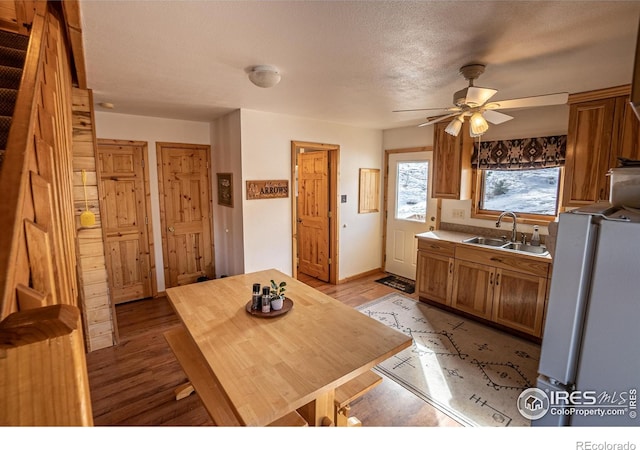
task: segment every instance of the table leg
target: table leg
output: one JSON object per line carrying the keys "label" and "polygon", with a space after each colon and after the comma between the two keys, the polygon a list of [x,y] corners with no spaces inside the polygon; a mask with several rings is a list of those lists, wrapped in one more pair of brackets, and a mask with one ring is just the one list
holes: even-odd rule
{"label": "table leg", "polygon": [[335,424],[333,420],[334,412],[334,402],[335,394],[334,390],[331,390],[318,396],[315,400],[300,408],[297,411],[303,416],[310,426],[334,426]]}

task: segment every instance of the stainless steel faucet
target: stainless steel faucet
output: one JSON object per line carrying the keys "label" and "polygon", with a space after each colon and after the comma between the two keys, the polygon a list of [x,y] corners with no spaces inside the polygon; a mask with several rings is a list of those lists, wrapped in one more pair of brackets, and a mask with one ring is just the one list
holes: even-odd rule
{"label": "stainless steel faucet", "polygon": [[499,228],[501,223],[502,218],[506,215],[507,215],[511,216],[513,220],[513,224],[511,242],[517,242],[517,232],[516,228],[517,224],[517,217],[515,213],[511,211],[505,211],[500,214],[496,223],[496,228]]}

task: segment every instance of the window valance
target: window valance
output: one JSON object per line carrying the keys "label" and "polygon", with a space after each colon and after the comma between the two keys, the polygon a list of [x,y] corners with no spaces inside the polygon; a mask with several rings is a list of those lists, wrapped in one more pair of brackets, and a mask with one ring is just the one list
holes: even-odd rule
{"label": "window valance", "polygon": [[517,170],[543,168],[557,167],[565,165],[567,135],[549,136],[508,140],[490,141],[475,143],[472,158],[472,167],[489,170]]}

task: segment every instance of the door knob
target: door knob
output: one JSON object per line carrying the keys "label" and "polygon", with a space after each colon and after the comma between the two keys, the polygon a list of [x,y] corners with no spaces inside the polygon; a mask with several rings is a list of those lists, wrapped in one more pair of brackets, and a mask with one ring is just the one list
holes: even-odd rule
{"label": "door knob", "polygon": [[173,226],[169,226],[168,229],[169,232],[174,232],[175,230]]}

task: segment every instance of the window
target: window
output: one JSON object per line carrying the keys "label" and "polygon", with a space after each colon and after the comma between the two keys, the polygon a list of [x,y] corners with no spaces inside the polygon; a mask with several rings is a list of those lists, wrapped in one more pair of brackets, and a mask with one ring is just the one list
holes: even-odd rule
{"label": "window", "polygon": [[427,214],[428,180],[428,161],[421,161],[419,162],[398,162],[397,166],[396,191],[396,205],[395,218],[401,220],[405,220],[425,222]]}
{"label": "window", "polygon": [[566,135],[549,136],[482,142],[475,143],[472,158],[474,192],[473,197],[472,217],[486,219],[495,219],[503,211],[512,211],[519,215],[519,222],[544,225],[554,220],[558,213],[559,187],[566,156]]}
{"label": "window", "polygon": [[524,214],[543,215],[555,217],[557,214],[560,167],[510,171],[488,170],[482,170],[482,190],[480,198],[480,210],[501,211],[508,210]]}

